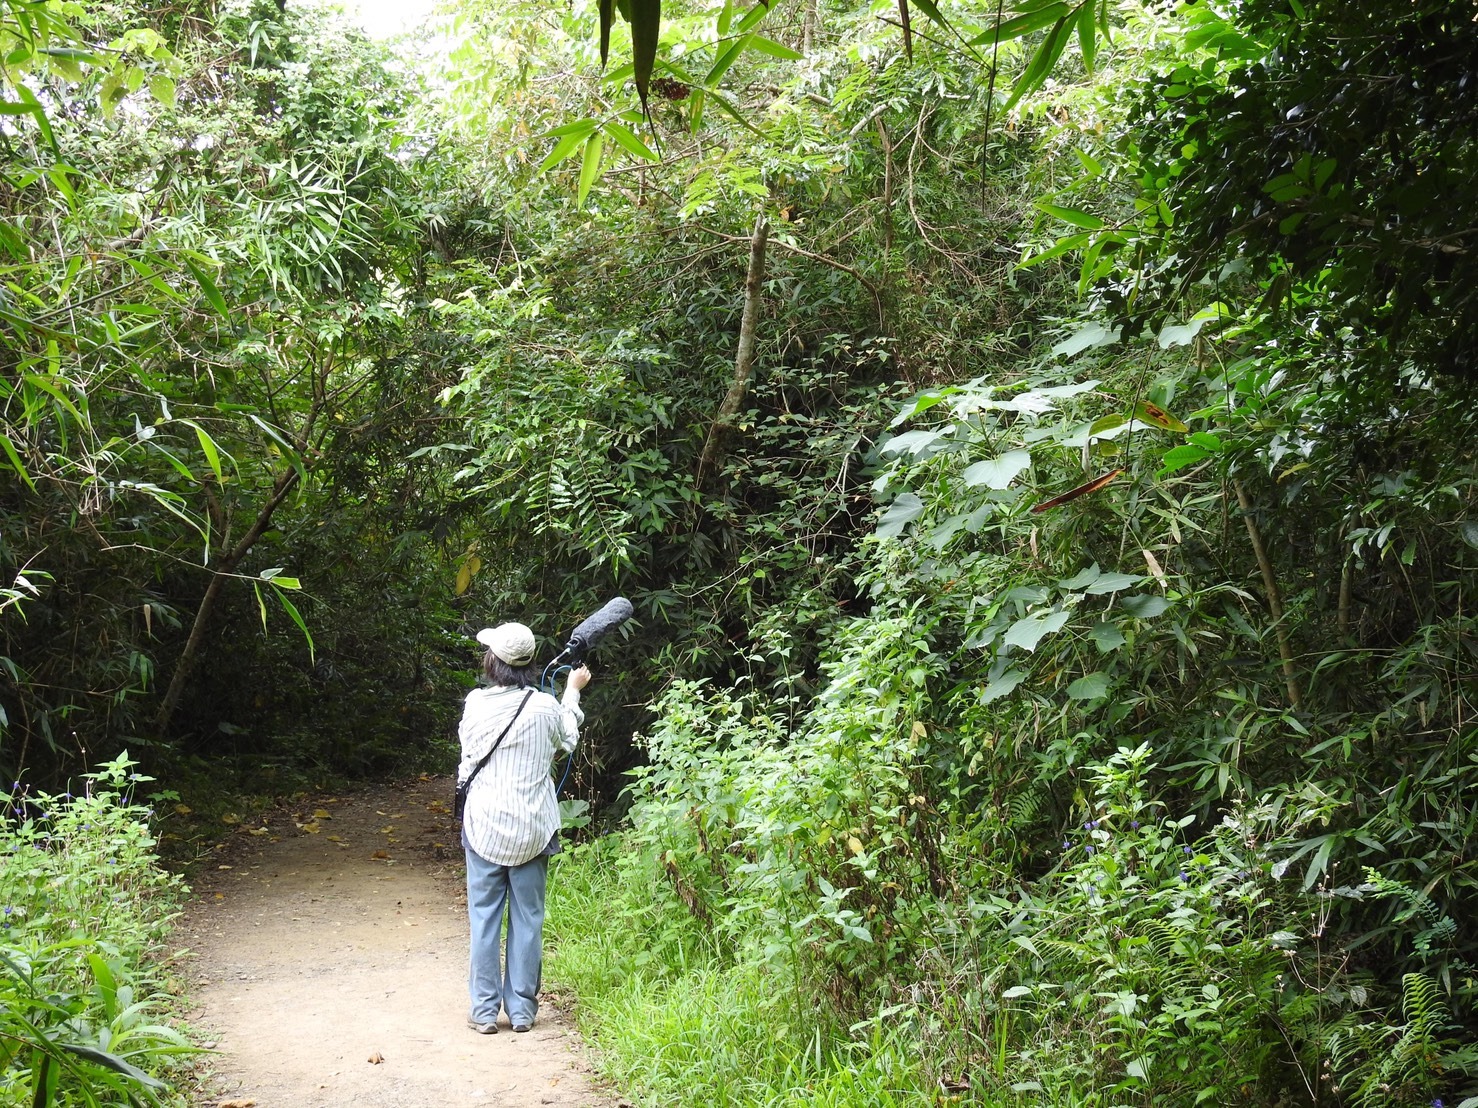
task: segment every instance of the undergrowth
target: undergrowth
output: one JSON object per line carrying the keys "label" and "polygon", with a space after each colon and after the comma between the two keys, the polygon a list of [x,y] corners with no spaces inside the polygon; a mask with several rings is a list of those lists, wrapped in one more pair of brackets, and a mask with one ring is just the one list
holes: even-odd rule
{"label": "undergrowth", "polygon": [[632,849],[626,837],[614,834],[556,857],[551,877],[548,937],[551,976],[576,993],[579,1026],[602,1057],[604,1073],[634,1102],[646,1106],[692,1104],[861,1108],[930,1102],[908,1025],[894,1021],[891,1013],[850,1026],[838,1026],[832,1012],[811,1002],[780,970],[758,962],[733,963],[715,937],[671,897],[653,896],[653,857]]}
{"label": "undergrowth", "polygon": [[180,881],[158,866],[149,810],[132,799],[136,788],[150,779],[129,772],[135,764],[125,753],[87,776],[81,794],[49,795],[12,782],[0,818],[0,1083],[0,1106],[183,1104],[160,1076],[192,1049],[167,1016],[168,999],[158,966],[149,959],[165,936],[184,889]]}

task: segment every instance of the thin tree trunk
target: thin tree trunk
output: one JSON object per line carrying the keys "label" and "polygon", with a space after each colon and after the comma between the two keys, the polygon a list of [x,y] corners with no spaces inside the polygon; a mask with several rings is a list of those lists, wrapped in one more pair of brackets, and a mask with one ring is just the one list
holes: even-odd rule
{"label": "thin tree trunk", "polygon": [[745,286],[745,295],[738,346],[736,353],[734,378],[712,424],[701,455],[696,474],[696,485],[701,490],[721,463],[724,451],[724,442],[744,401],[753,371],[755,340],[760,308],[768,230],[767,222],[762,212],[757,218],[750,243],[750,254]]}
{"label": "thin tree trunk", "polygon": [[275,479],[272,492],[258,513],[255,521],[238,542],[217,561],[210,581],[200,603],[189,635],[155,719],[155,733],[161,737],[165,735],[188,681],[199,658],[207,629],[220,593],[227,579],[268,527],[275,512],[298,481],[298,471],[291,467]]}
{"label": "thin tree trunk", "polygon": [[894,193],[893,184],[893,147],[883,119],[880,114],[875,121],[875,127],[879,137],[884,156],[884,174],[883,197],[885,274],[891,272],[891,268],[887,263],[894,237],[893,214]]}
{"label": "thin tree trunk", "polygon": [[1233,485],[1255,555],[1262,575],[1281,660],[1288,700],[1291,707],[1296,710],[1301,706],[1301,698],[1294,663],[1285,625],[1281,597],[1271,563],[1253,517],[1251,502],[1241,482],[1234,480]]}

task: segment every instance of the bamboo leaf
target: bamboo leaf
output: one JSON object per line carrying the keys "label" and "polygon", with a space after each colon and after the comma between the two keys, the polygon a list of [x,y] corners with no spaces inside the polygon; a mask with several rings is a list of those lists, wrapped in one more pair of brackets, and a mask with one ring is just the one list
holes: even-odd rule
{"label": "bamboo leaf", "polygon": [[1104,221],[1099,217],[1087,212],[1074,208],[1039,200],[1036,205],[1044,211],[1063,221],[1088,230],[1098,230],[1104,227]]}
{"label": "bamboo leaf", "polygon": [[1033,506],[1032,513],[1040,513],[1098,491],[1110,483],[1123,473],[1123,468],[1116,468],[1065,493]]}
{"label": "bamboo leaf", "polygon": [[913,0],[913,5],[921,11],[933,22],[944,30],[952,33],[953,29],[941,12],[934,0]]}
{"label": "bamboo leaf", "polygon": [[[589,130],[570,132],[560,136],[551,152],[537,168],[535,173],[544,173],[572,156],[589,134]],[[592,125],[593,130],[594,121],[589,121]]]}
{"label": "bamboo leaf", "polygon": [[29,107],[48,146],[60,157],[60,151],[55,139],[46,111],[35,95],[25,85],[17,83],[13,86],[19,98]]}
{"label": "bamboo leaf", "polygon": [[162,1090],[168,1087],[165,1083],[144,1072],[118,1056],[91,1046],[55,1041],[54,1046],[123,1075],[151,1089]]}
{"label": "bamboo leaf", "polygon": [[1053,68],[1065,47],[1068,37],[1070,12],[1056,21],[1014,87],[1005,107],[1008,112],[1026,93],[1039,87]]}
{"label": "bamboo leaf", "polygon": [[220,452],[215,442],[202,426],[190,419],[181,419],[180,422],[190,427],[195,431],[202,451],[219,485],[224,485],[224,480],[220,457]]}
{"label": "bamboo leaf", "polygon": [[217,313],[224,318],[229,317],[229,310],[226,301],[216,285],[201,267],[186,258],[185,265],[199,286],[207,300]]}
{"label": "bamboo leaf", "polygon": [[1034,11],[1024,13],[1002,22],[996,27],[977,36],[969,41],[969,45],[976,46],[1008,41],[1045,28],[1065,17],[1071,11],[1068,3],[1053,3]]}
{"label": "bamboo leaf", "polygon": [[587,139],[584,150],[577,194],[577,207],[583,207],[594,182],[599,175],[603,149],[603,135],[597,131]]}
{"label": "bamboo leaf", "polygon": [[84,425],[88,422],[81,412],[75,405],[61,390],[56,381],[40,374],[23,374],[23,380],[35,388],[40,390],[50,396],[72,416],[79,425]]}
{"label": "bamboo leaf", "polygon": [[770,11],[770,3],[765,0],[760,0],[744,15],[734,29],[736,33],[743,34],[753,29]]}
{"label": "bamboo leaf", "polygon": [[731,66],[735,63],[752,36],[746,34],[740,36],[729,43],[717,55],[713,65],[704,79],[703,84],[709,87],[715,86]]}
{"label": "bamboo leaf", "polygon": [[1077,22],[1077,30],[1084,66],[1090,75],[1094,72],[1097,46],[1097,30],[1094,11],[1095,5],[1093,0],[1084,0],[1079,12]]}
{"label": "bamboo leaf", "polygon": [[37,491],[35,485],[8,434],[0,432],[0,446],[11,466],[24,483],[33,493]]}
{"label": "bamboo leaf", "polygon": [[648,111],[647,103],[650,78],[657,51],[660,34],[661,16],[661,0],[628,0],[629,5],[633,55],[634,80],[644,111]]}
{"label": "bamboo leaf", "polygon": [[615,121],[607,121],[603,126],[605,133],[617,144],[633,156],[647,161],[658,161],[657,156],[640,138],[624,125]]}
{"label": "bamboo leaf", "polygon": [[1018,263],[1017,268],[1023,269],[1032,267],[1067,253],[1084,245],[1091,237],[1088,233],[1084,232],[1071,235],[1057,241],[1053,246]]}
{"label": "bamboo leaf", "polygon": [[267,423],[254,413],[248,413],[248,418],[258,426],[283,452],[296,472],[300,481],[305,487],[308,482],[306,470],[299,452],[293,447],[279,431]]}
{"label": "bamboo leaf", "polygon": [[289,616],[301,631],[306,641],[309,651],[310,661],[315,660],[316,652],[314,641],[306,623],[297,608],[281,591],[277,591],[275,594]]}
{"label": "bamboo leaf", "polygon": [[610,33],[614,17],[613,0],[598,0],[600,31],[599,35],[601,63],[603,67],[608,61]]}
{"label": "bamboo leaf", "polygon": [[761,53],[784,60],[803,60],[803,54],[774,40],[758,35],[752,35],[749,39],[749,47]]}

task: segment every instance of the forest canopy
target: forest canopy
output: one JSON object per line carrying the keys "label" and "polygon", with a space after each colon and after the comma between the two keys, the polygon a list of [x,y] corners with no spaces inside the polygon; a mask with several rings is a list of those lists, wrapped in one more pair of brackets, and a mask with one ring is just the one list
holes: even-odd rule
{"label": "forest canopy", "polygon": [[631,965],[675,968],[697,953],[818,1015],[775,1039],[849,1058],[880,1010],[907,1031],[916,1086],[991,1103],[1454,1104],[1478,1093],[1475,897],[1478,482],[1475,418],[1478,27],[1467,4],[1302,0],[890,4],[467,1],[392,51],[329,7],[274,0],[2,1],[0,387],[0,773],[51,789],[128,751],[186,808],[175,834],[207,836],[230,796],[451,767],[457,704],[476,677],[473,632],[503,617],[530,623],[552,655],[568,629],[615,594],[631,598],[637,619],[598,653],[589,724],[565,793],[603,829],[611,902],[655,920]]}

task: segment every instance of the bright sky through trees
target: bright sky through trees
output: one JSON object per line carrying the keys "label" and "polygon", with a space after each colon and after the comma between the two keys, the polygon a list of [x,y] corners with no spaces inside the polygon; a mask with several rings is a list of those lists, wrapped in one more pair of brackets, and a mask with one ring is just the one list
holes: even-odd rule
{"label": "bright sky through trees", "polygon": [[360,20],[365,29],[372,37],[387,38],[415,26],[431,12],[435,0],[338,0],[345,9]]}

